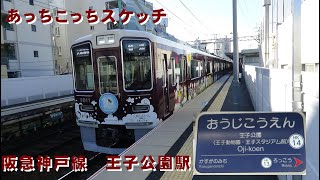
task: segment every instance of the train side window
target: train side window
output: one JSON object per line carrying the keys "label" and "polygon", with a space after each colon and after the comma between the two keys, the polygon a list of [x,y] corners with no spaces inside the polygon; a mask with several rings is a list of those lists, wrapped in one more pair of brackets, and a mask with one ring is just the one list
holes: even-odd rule
{"label": "train side window", "polygon": [[199,77],[200,64],[198,63],[201,63],[195,60],[191,60],[191,79]]}
{"label": "train side window", "polygon": [[184,56],[181,60],[180,73],[181,78],[181,82],[184,82],[186,79],[185,75],[186,77],[186,59]]}
{"label": "train side window", "polygon": [[178,83],[182,81],[181,75],[182,77],[181,70],[181,63],[183,62],[179,61],[177,62],[179,63],[175,64],[175,70],[176,82],[178,79]]}
{"label": "train side window", "polygon": [[201,72],[201,62],[198,62],[198,69],[197,69],[198,71],[197,75],[198,73],[198,77],[200,77],[202,73]]}
{"label": "train side window", "polygon": [[172,69],[171,79],[172,85],[175,86],[176,85],[176,81],[175,66],[175,58],[172,57],[171,60],[171,71]]}
{"label": "train side window", "polygon": [[199,62],[200,64],[200,69],[199,67],[200,75],[198,76],[202,76],[205,75],[204,70],[204,61]]}

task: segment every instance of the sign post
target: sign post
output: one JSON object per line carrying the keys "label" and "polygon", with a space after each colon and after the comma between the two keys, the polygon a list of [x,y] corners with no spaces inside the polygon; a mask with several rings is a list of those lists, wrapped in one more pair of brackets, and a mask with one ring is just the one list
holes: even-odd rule
{"label": "sign post", "polygon": [[273,113],[257,112],[225,113],[210,113],[206,112],[199,115],[196,121],[196,131],[194,143],[194,161],[193,163],[195,175],[306,175],[305,135],[304,120],[304,115],[296,112],[281,112]]}

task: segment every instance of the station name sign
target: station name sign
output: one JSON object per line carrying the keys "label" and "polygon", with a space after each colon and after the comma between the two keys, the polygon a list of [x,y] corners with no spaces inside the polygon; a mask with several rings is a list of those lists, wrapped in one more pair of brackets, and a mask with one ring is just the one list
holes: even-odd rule
{"label": "station name sign", "polygon": [[304,120],[304,115],[294,112],[279,112],[275,113],[257,112],[245,112],[241,113],[229,112],[230,113],[201,113],[196,120],[196,129],[194,149],[194,161],[193,163],[195,175],[306,175],[305,135]]}

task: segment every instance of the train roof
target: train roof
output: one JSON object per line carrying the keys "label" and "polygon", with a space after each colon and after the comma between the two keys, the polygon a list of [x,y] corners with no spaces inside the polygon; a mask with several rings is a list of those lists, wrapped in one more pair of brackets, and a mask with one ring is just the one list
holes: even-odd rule
{"label": "train roof", "polygon": [[[204,52],[197,49],[191,47],[187,45],[172,41],[145,31],[132,30],[122,29],[113,29],[115,30],[110,30],[103,32],[95,32],[91,34],[82,37],[75,40],[75,44],[87,41],[91,41],[92,43],[93,48],[102,48],[119,47],[120,45],[120,40],[125,37],[132,38],[146,38],[153,42],[164,44],[169,45],[167,46],[175,47],[183,49],[187,51],[187,53],[194,53],[201,54],[206,56],[211,57],[230,62],[232,62],[232,60],[224,58]],[[111,44],[99,45],[95,44],[97,35],[98,36],[102,36],[105,35],[115,35],[115,43]]]}

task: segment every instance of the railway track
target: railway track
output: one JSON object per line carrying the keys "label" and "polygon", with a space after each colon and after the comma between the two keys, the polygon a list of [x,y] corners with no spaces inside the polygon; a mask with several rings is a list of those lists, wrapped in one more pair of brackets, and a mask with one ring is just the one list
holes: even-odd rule
{"label": "railway track", "polygon": [[10,153],[10,155],[15,155],[18,157],[25,155],[32,156],[34,160],[36,171],[28,173],[19,171],[15,172],[6,172],[1,174],[1,178],[6,179],[56,179],[58,178],[70,170],[65,168],[60,168],[57,173],[53,168],[49,171],[51,172],[46,172],[40,173],[36,166],[37,159],[38,155],[46,156],[47,154],[54,162],[54,155],[66,155],[70,157],[82,155],[86,154],[83,149],[81,139],[79,135],[80,134],[79,130],[75,129],[74,130],[63,133],[55,138],[51,138],[50,140],[39,143],[22,148],[18,151],[13,152],[15,153]]}
{"label": "railway track", "polygon": [[107,154],[99,153],[97,153],[92,156],[93,157],[88,158],[87,166],[88,170],[85,172],[78,172],[70,171],[66,173],[57,180],[60,180],[68,179],[73,180],[86,179],[88,178],[102,167],[106,164],[106,158]]}
{"label": "railway track", "polygon": [[11,149],[7,151],[2,151],[2,155],[15,155],[18,157],[25,155],[32,156],[35,162],[35,167],[37,162],[36,160],[39,154],[43,156],[47,155],[53,159],[54,159],[54,155],[66,155],[70,157],[75,156],[84,155],[87,159],[87,166],[88,170],[84,172],[75,172],[71,170],[71,164],[69,168],[60,168],[58,172],[53,169],[49,172],[40,173],[37,166],[35,171],[30,173],[22,172],[19,171],[15,172],[6,172],[1,174],[1,178],[6,179],[23,179],[27,180],[40,179],[86,179],[97,171],[106,164],[106,158],[107,154],[85,151],[82,144],[81,140],[79,127],[77,125],[73,125],[60,131],[56,133],[49,133],[49,134],[22,146],[16,147]]}

